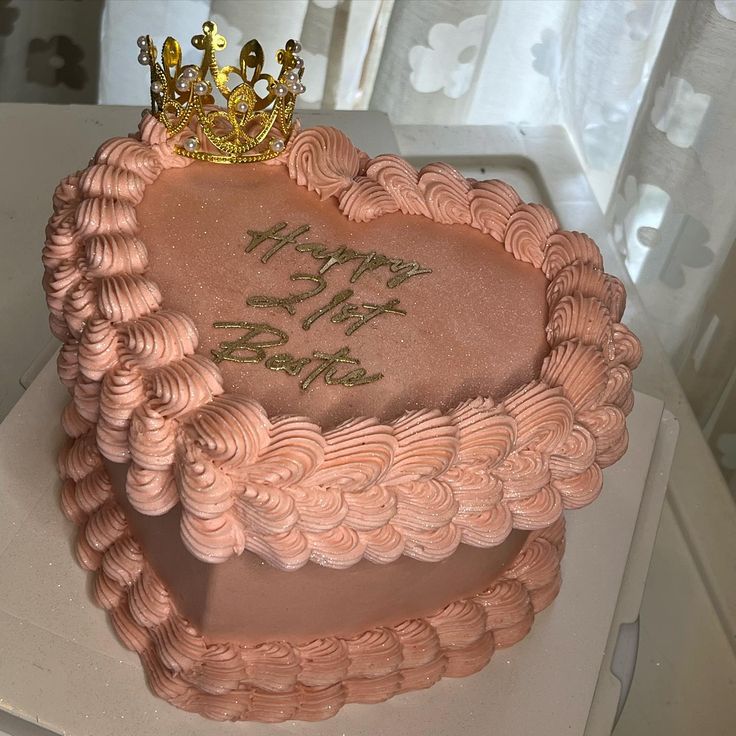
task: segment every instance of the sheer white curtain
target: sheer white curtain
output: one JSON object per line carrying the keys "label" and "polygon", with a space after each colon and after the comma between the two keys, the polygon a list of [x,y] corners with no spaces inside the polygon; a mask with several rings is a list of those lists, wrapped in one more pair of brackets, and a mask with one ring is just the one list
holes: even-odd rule
{"label": "sheer white curtain", "polygon": [[160,39],[169,34],[187,40],[209,16],[228,38],[234,56],[242,42],[257,36],[270,56],[288,37],[301,38],[306,66],[304,106],[385,110],[395,123],[565,125],[611,226],[612,234],[700,418],[725,475],[736,486],[736,295],[730,286],[736,277],[736,227],[732,193],[736,188],[736,148],[730,128],[736,114],[736,0],[211,0],[106,0],[102,23],[100,102],[147,104],[146,78],[134,62],[136,37],[145,31]]}
{"label": "sheer white curtain", "polygon": [[608,3],[597,0],[508,0],[504,2],[461,0],[440,2],[397,2],[388,31],[381,65],[370,106],[387,110],[396,122],[416,122],[482,124],[522,123],[528,125],[565,124],[601,201],[607,200],[672,7],[670,0],[616,0]]}
{"label": "sheer white curtain", "polygon": [[102,25],[102,39],[105,51],[100,78],[100,103],[147,104],[145,78],[131,61],[135,55],[136,36],[146,33],[161,41],[167,34],[179,38],[187,61],[197,61],[197,53],[188,45],[188,39],[198,31],[205,20],[212,19],[227,39],[235,63],[241,45],[251,38],[257,38],[265,50],[267,63],[275,53],[290,37],[301,40],[307,71],[307,92],[300,97],[300,107],[360,109],[367,100],[363,92],[368,87],[368,96],[373,83],[366,78],[373,64],[373,77],[383,46],[383,36],[395,0],[219,0],[106,0]]}

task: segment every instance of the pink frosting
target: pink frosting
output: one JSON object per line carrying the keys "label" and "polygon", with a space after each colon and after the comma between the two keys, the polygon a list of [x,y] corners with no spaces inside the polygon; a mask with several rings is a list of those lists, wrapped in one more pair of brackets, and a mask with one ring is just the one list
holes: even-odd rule
{"label": "pink frosting", "polygon": [[508,222],[516,209],[521,203],[519,196],[508,184],[498,180],[492,180],[475,183],[469,195],[469,202],[471,223],[475,228],[489,234],[497,240],[503,242]]}
{"label": "pink frosting", "polygon": [[360,152],[352,144],[344,133],[334,128],[320,127],[306,130],[297,135],[289,154],[288,163],[290,175],[301,185],[318,193],[321,199],[326,199],[332,196],[338,196],[351,186],[361,167]]}
{"label": "pink frosting", "polygon": [[[82,566],[93,573],[93,594],[97,603],[108,611],[113,627],[123,644],[140,655],[151,690],[177,707],[217,720],[246,720],[277,722],[293,719],[319,720],[331,717],[347,702],[376,703],[403,692],[430,686],[442,677],[462,677],[482,669],[496,650],[513,645],[528,633],[536,614],[551,603],[560,587],[560,561],[564,548],[564,520],[560,518],[550,526],[532,533],[508,569],[486,590],[467,598],[453,601],[431,615],[368,630],[351,637],[336,636],[305,642],[267,641],[254,645],[207,640],[179,613],[165,585],[154,572],[129,530],[125,515],[112,496],[111,486],[96,446],[93,429],[70,443],[59,463],[63,479],[62,502],[65,515],[78,525],[77,555]],[[247,411],[248,407],[238,406],[232,411]]]}
{"label": "pink frosting", "polygon": [[137,236],[135,204],[162,171],[189,161],[172,153],[161,126],[149,116],[143,118],[138,138],[117,138],[102,145],[88,169],[64,180],[57,189],[44,252],[45,284],[53,331],[66,342],[59,356],[59,374],[73,395],[66,425],[76,436],[93,425],[98,449],[110,460],[130,463],[127,491],[135,509],[156,516],[181,503],[183,541],[196,557],[214,563],[250,550],[277,567],[293,570],[310,561],[336,568],[346,568],[365,558],[381,565],[403,554],[431,562],[449,557],[461,542],[486,548],[501,543],[513,528],[538,529],[551,525],[565,509],[588,504],[600,490],[600,469],[621,457],[627,445],[625,416],[632,408],[631,373],[642,357],[638,340],[620,321],[626,297],[621,283],[603,272],[600,252],[588,235],[560,230],[548,208],[526,204],[503,182],[470,182],[446,164],[432,164],[417,172],[403,158],[387,155],[370,160],[334,128],[315,128],[298,133],[282,159],[297,184],[336,200],[346,216],[361,222],[395,211],[427,217],[445,224],[465,223],[500,239],[511,255],[543,270],[549,280],[547,337],[551,349],[538,379],[504,397],[470,399],[447,413],[429,409],[407,413],[390,422],[358,417],[326,432],[305,417],[268,417],[260,405],[242,396],[224,394],[220,370],[197,351],[197,332],[189,316],[161,308],[163,296],[147,275],[147,249]]}

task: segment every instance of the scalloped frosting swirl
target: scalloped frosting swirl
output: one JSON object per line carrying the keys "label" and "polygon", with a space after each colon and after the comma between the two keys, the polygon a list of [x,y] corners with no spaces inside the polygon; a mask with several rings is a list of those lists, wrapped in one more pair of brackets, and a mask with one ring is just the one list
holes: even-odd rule
{"label": "scalloped frosting swirl", "polygon": [[296,180],[298,184],[316,192],[323,199],[339,195],[350,187],[361,168],[361,155],[343,132],[334,128],[322,127],[305,130],[296,137],[288,159],[289,175]]}

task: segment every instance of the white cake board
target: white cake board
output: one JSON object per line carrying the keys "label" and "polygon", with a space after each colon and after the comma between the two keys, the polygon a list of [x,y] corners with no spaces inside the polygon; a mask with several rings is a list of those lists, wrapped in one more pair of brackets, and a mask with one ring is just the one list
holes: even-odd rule
{"label": "white cake board", "polygon": [[212,734],[331,736],[346,735],[457,736],[552,734],[610,734],[619,692],[605,665],[607,643],[619,628],[614,616],[621,591],[619,617],[636,616],[674,445],[676,426],[663,413],[661,402],[639,393],[629,422],[630,448],[623,460],[605,471],[604,491],[591,507],[568,514],[568,545],[563,567],[563,587],[557,600],[537,617],[530,636],[511,649],[497,651],[484,671],[463,680],[445,679],[429,690],[406,694],[379,705],[349,705],[330,721],[312,724],[289,722],[281,725],[216,723],[178,710],[153,696],[147,689],[137,656],[123,648],[107,623],[107,615],[90,602],[87,574],[77,566],[71,547],[76,528],[62,517],[58,501],[58,482],[54,457],[63,438],[57,421],[67,397],[50,362],[33,383],[0,428],[0,710],[17,718],[0,720],[0,727],[12,734],[40,733],[18,718],[67,736],[205,736]]}

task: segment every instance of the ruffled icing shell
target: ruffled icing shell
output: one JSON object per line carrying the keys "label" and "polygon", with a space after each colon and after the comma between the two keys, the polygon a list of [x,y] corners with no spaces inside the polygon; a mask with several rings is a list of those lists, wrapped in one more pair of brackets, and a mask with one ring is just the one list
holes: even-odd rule
{"label": "ruffled icing shell", "polygon": [[508,184],[499,180],[490,180],[474,184],[469,194],[470,210],[470,219],[472,226],[481,231],[490,235],[498,241],[503,242],[509,220],[516,209],[521,203],[519,196]]}
{"label": "ruffled icing shell", "polygon": [[541,267],[547,278],[551,280],[555,278],[562,269],[577,262],[589,266],[594,270],[600,270],[603,266],[601,253],[593,240],[585,234],[574,231],[559,231],[551,234],[547,241]]}
{"label": "ruffled icing shell", "polygon": [[441,163],[433,163],[424,167],[419,174],[418,187],[425,200],[431,218],[438,222],[446,224],[470,224],[471,218],[468,196],[472,187],[468,182],[459,172],[449,165]]}
{"label": "ruffled icing shell", "polygon": [[380,184],[367,177],[359,177],[354,181],[341,193],[339,201],[339,208],[349,220],[357,222],[367,222],[389,213],[398,211],[399,207],[392,197],[386,192]]}
{"label": "ruffled icing shell", "polygon": [[399,210],[404,214],[430,216],[428,207],[418,186],[419,176],[417,171],[403,159],[391,154],[385,154],[377,157],[371,161],[366,170],[366,176],[377,182],[386,193],[396,204]]}
{"label": "ruffled icing shell", "polygon": [[544,205],[534,204],[523,204],[518,206],[508,221],[504,238],[505,249],[517,259],[531,264],[536,268],[541,268],[548,237],[555,233],[558,229],[558,224],[553,214]]}
{"label": "ruffled icing shell", "polygon": [[358,175],[361,165],[361,155],[343,132],[334,128],[322,127],[305,130],[296,137],[288,159],[289,174],[298,184],[316,192],[323,200],[333,196],[338,196],[351,186],[354,178]]}

